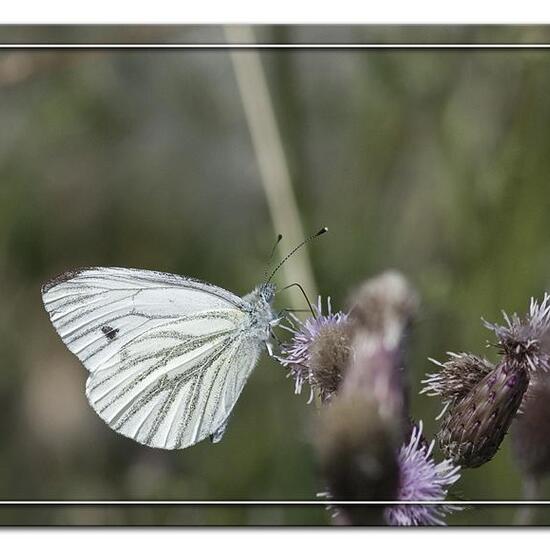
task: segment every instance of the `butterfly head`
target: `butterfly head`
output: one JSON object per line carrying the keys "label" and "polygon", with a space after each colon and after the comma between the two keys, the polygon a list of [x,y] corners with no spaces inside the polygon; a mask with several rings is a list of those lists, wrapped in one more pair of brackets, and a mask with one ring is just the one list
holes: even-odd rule
{"label": "butterfly head", "polygon": [[260,298],[266,302],[267,304],[271,304],[274,298],[276,289],[276,284],[269,282],[261,284],[258,290],[259,290],[259,294]]}
{"label": "butterfly head", "polygon": [[250,336],[261,341],[268,341],[270,334],[270,327],[276,317],[272,307],[276,286],[272,283],[264,283],[255,288],[251,293],[243,297],[246,309],[249,313],[250,325],[248,329]]}

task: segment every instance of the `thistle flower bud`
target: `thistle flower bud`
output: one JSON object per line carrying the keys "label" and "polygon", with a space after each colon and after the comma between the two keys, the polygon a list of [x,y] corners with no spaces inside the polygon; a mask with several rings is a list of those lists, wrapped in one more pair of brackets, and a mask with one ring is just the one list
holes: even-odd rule
{"label": "thistle flower bud", "polygon": [[396,271],[387,271],[376,277],[366,281],[358,290],[352,298],[352,307],[350,311],[350,317],[353,322],[369,333],[380,335],[384,338],[384,342],[387,347],[396,347],[401,339],[404,330],[409,324],[418,309],[419,301],[418,296],[403,275]]}
{"label": "thistle flower bud", "polygon": [[445,415],[437,438],[446,456],[464,467],[478,467],[491,459],[497,451],[513,420],[517,415],[530,382],[530,374],[550,371],[550,358],[546,342],[550,325],[550,295],[546,294],[540,304],[532,298],[528,314],[522,319],[516,314],[509,316],[503,312],[505,322],[504,326],[483,321],[486,327],[492,330],[497,338],[496,346],[503,358],[496,368],[485,360],[470,354],[450,354],[450,360],[443,364],[435,362],[441,366],[441,372],[428,375],[422,392],[441,397],[445,406],[440,416]]}
{"label": "thistle flower bud", "polygon": [[452,406],[446,414],[437,438],[446,458],[464,467],[478,467],[490,460],[496,453],[517,412],[529,383],[529,377],[527,370],[517,365],[503,361],[480,381],[461,399]]}

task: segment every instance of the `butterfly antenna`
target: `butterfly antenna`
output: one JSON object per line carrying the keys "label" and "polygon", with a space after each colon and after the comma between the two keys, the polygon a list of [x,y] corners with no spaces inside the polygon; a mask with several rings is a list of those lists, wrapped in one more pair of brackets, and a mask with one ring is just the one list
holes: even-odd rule
{"label": "butterfly antenna", "polygon": [[328,227],[324,227],[306,239],[298,245],[290,252],[284,257],[272,272],[270,276],[267,278],[266,283],[268,283],[272,279],[275,274],[288,259],[303,246],[312,240],[328,231]]}
{"label": "butterfly antenna", "polygon": [[268,274],[268,270],[274,255],[274,253],[278,245],[282,239],[283,238],[282,234],[279,234],[275,243],[271,251],[267,264],[264,274],[265,275],[265,279],[267,280]]}
{"label": "butterfly antenna", "polygon": [[276,293],[281,292],[290,288],[295,287],[299,288],[307,303],[309,308],[309,310],[287,310],[290,311],[310,311],[312,315],[316,320],[317,316],[317,315],[315,311],[307,294],[304,289],[300,284],[296,282],[288,285],[282,288]]}

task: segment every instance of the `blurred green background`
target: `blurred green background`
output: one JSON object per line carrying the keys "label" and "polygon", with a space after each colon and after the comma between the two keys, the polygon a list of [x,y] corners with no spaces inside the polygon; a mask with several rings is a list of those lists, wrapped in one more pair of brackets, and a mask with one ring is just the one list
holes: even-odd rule
{"label": "blurred green background", "polygon": [[[322,488],[310,439],[314,408],[306,404],[308,391],[297,397],[282,367],[264,356],[243,392],[221,444],[204,443],[180,452],[148,449],[112,432],[90,409],[84,393],[86,371],[60,341],[41,306],[40,284],[66,269],[91,265],[140,267],[194,276],[244,295],[259,282],[275,235],[228,50],[46,51],[5,50],[0,53],[0,449],[0,499],[136,499],[313,499]],[[530,296],[540,296],[550,283],[550,51],[529,50],[293,50],[261,52],[303,223],[308,233],[325,224],[332,231],[309,248],[320,293],[342,308],[350,290],[366,278],[392,267],[401,270],[414,283],[422,298],[421,314],[410,340],[409,370],[413,385],[412,414],[424,420],[428,437],[435,433],[439,401],[418,394],[421,377],[434,370],[426,357],[443,359],[447,350],[495,354],[485,347],[488,334],[479,319],[499,320],[501,310],[525,312]],[[209,507],[60,507],[0,508],[0,523],[83,524],[328,524],[323,507],[263,506]],[[520,499],[520,480],[507,440],[494,460],[477,470],[465,471],[455,490],[465,499]],[[474,508],[450,517],[450,525],[507,524],[514,518],[513,506]],[[331,29],[261,28],[258,37],[265,41],[331,41]],[[72,28],[11,31],[20,40],[70,41],[81,35]],[[339,28],[345,40],[399,40],[404,34],[399,30]],[[432,40],[479,41],[491,35],[486,29],[457,28],[426,33]],[[544,38],[547,30],[520,28],[508,31],[511,41]],[[187,42],[196,29],[163,29],[158,38]],[[211,28],[200,34],[203,41],[225,41],[221,28]],[[135,39],[135,30],[117,29],[116,40]],[[550,509],[542,508],[538,520],[550,524]],[[277,306],[286,306],[283,293]]]}

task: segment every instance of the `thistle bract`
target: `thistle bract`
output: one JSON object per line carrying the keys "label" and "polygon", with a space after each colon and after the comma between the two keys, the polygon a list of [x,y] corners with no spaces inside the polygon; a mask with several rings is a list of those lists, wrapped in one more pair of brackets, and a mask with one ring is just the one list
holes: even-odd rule
{"label": "thistle bract", "polygon": [[475,386],[479,382],[494,369],[494,365],[484,359],[469,353],[461,353],[459,354],[448,352],[449,359],[443,363],[430,359],[435,364],[442,368],[439,372],[430,374],[421,382],[424,386],[420,393],[425,393],[430,396],[438,396],[442,399],[444,406],[443,410],[438,418],[442,416],[449,406],[454,402],[458,401],[467,395]]}
{"label": "thistle bract", "polygon": [[478,467],[490,460],[497,451],[517,412],[529,382],[529,375],[525,369],[504,361],[487,375],[470,390],[466,396],[451,407],[445,416],[437,438],[445,457],[464,467]]}

